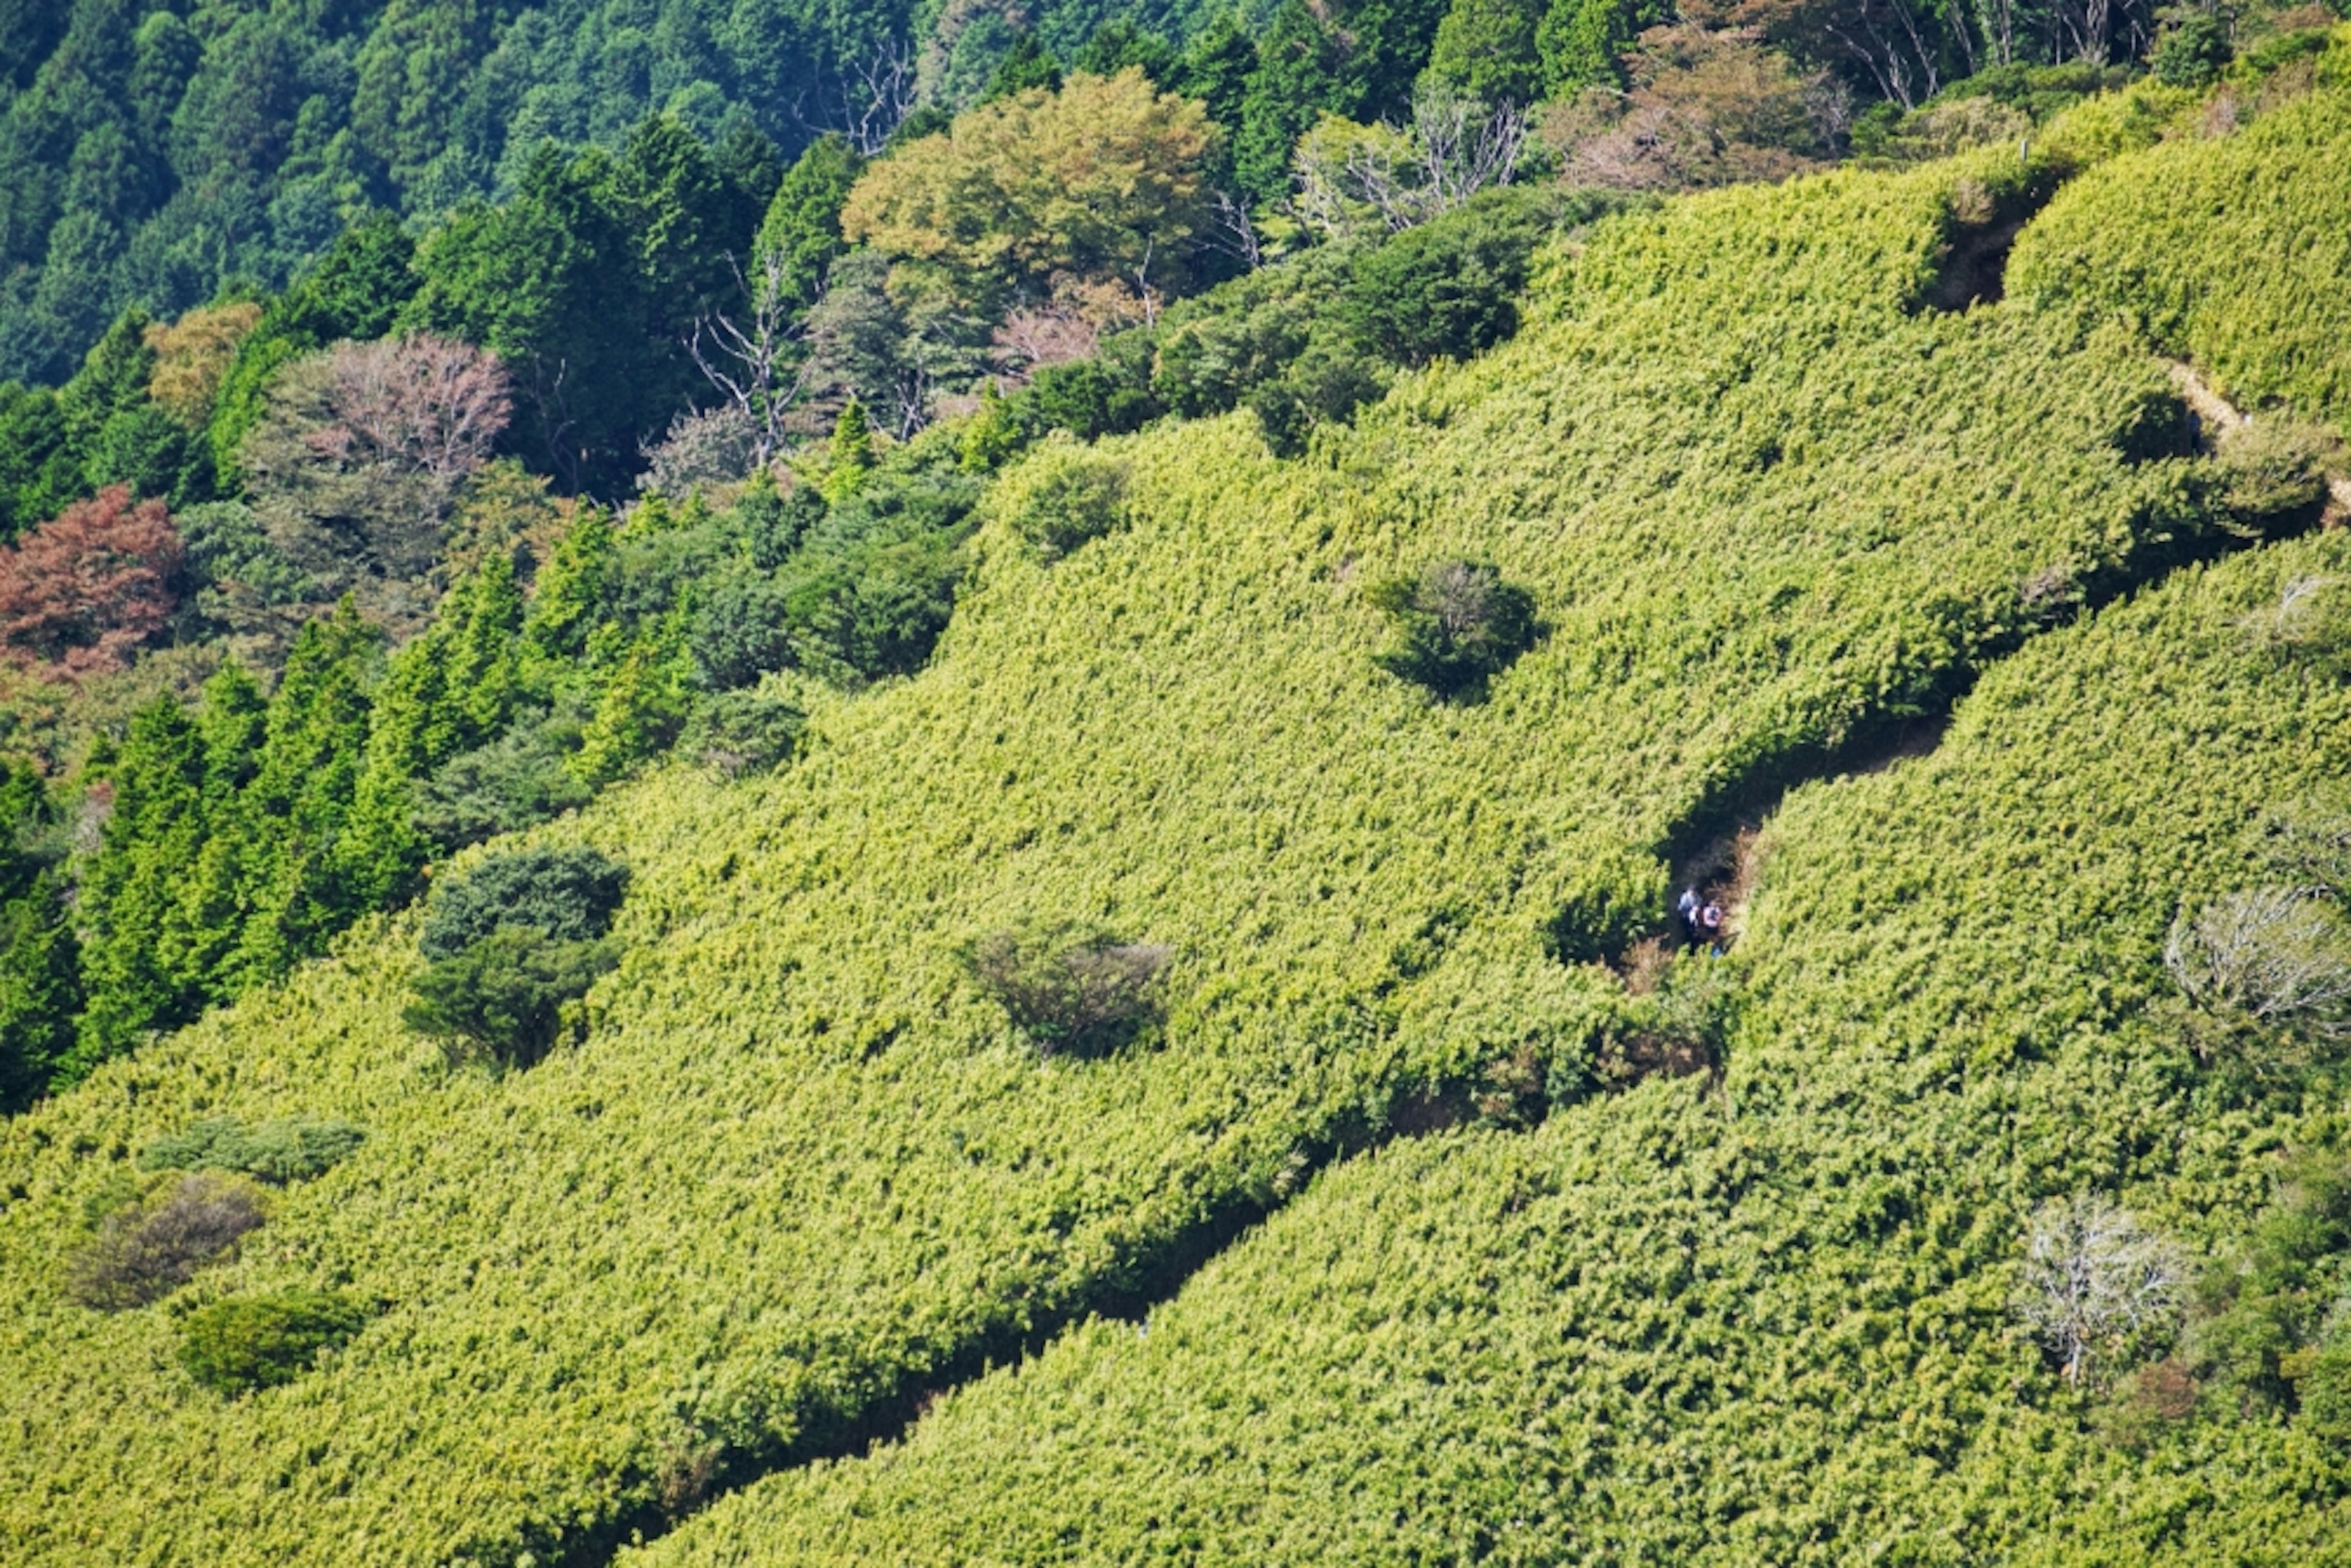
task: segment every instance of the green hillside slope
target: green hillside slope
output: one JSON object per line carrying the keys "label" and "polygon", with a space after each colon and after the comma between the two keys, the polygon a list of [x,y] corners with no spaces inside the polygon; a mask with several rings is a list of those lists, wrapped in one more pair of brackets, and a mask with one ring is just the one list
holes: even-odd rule
{"label": "green hillside slope", "polygon": [[[812,754],[780,779],[726,786],[682,768],[616,793],[548,835],[591,841],[632,868],[622,967],[592,995],[590,1038],[527,1071],[454,1071],[396,1019],[416,959],[410,924],[365,925],[329,961],[119,1063],[0,1132],[0,1557],[13,1563],[585,1563],[769,1468],[845,1446],[918,1394],[1137,1286],[1238,1218],[1289,1198],[1319,1159],[1382,1136],[1396,1113],[1530,1048],[1572,1080],[1628,1002],[1595,957],[1663,919],[1672,846],[1875,726],[1938,706],[1991,658],[2188,557],[2242,542],[2146,340],[2062,311],[1928,308],[1946,245],[2031,207],[2055,177],[2004,151],[1901,176],[1855,174],[1700,198],[1606,225],[1554,268],[1535,322],[1499,353],[1421,376],[1296,462],[1275,463],[1242,418],[1155,431],[1104,450],[1129,467],[1123,527],[1047,567],[998,516],[935,664],[914,681],[815,714]],[[1931,1154],[1991,1114],[1945,1019],[1988,975],[1894,1008],[1866,988],[1912,973],[1806,974],[1801,929],[1856,913],[1850,892],[1814,909],[1759,905],[1732,1093],[1755,1095],[1756,1160],[1820,1182],[1821,1215],[1767,1233],[1823,1250],[1774,1308],[1820,1338],[1740,1339],[1824,1435],[1672,1462],[1772,1497],[1847,1442],[1921,1443],[1996,1401],[2031,1359],[1987,1360],[2012,1228],[1980,1203],[1939,1219]],[[66,1298],[68,1260],[142,1148],[204,1116],[299,1113],[360,1123],[368,1141],[326,1176],[283,1189],[239,1257],[152,1306],[101,1315]],[[1334,1177],[1318,1205],[1423,1168],[1460,1193],[1405,1232],[1509,1212],[1499,1173],[1558,1157],[1562,1198],[1631,1219],[1673,1191],[1695,1249],[1713,1193],[1659,1155],[1721,1135],[1719,1103],[1664,1083],[1587,1103],[1532,1139],[1433,1141]],[[964,943],[1024,919],[1082,919],[1175,948],[1165,1025],[1113,1056],[1040,1061],[957,964]],[[1374,583],[1455,557],[1488,560],[1531,592],[1549,633],[1475,705],[1443,706],[1382,671]],[[349,1345],[290,1385],[226,1399],[192,1382],[176,1359],[184,1320],[203,1303],[285,1287],[338,1289],[379,1309]],[[1646,1256],[1593,1280],[1594,1322],[1672,1312],[1629,1342],[1698,1377],[1719,1350]],[[1901,1358],[1872,1359],[1907,1312],[1956,1295],[1953,1393],[1907,1392]],[[2012,1033],[2058,995],[2102,1028],[2124,1016],[2143,952],[2090,967],[2107,983],[1983,996]],[[1676,1402],[1748,1433],[1760,1415],[1729,1375]],[[1828,1500],[1812,1524],[1754,1525],[1753,1541],[1821,1540],[1868,1505]],[[2005,940],[2028,933],[1990,884],[1972,916]],[[1931,1222],[1951,1257],[1922,1263],[1892,1239]],[[1429,1512],[1429,1530],[1508,1529],[1511,1514]],[[1485,1295],[1484,1277],[1410,1262],[1429,1287]],[[1883,1012],[1879,1036],[1831,1040],[1851,1005]],[[1953,1096],[1945,1124],[1904,1119],[1920,1091]],[[2109,1060],[2058,1029],[2032,1051]],[[1624,1397],[1656,1405],[1654,1373],[1626,1365]],[[1301,1430],[1294,1459],[1360,1449]],[[1816,1038],[1839,1086],[1794,1070]],[[1382,1329],[1412,1365],[1413,1322]],[[1854,1291],[1876,1317],[1826,1316]],[[1476,1421],[1528,1419],[1506,1399]]]}
{"label": "green hillside slope", "polygon": [[2351,569],[2351,549],[2335,536],[2185,579],[2018,655],[1984,681],[1933,755],[1796,791],[1765,832],[1763,883],[1731,968],[1744,1002],[1722,1080],[1664,1080],[1556,1113],[1534,1134],[1463,1134],[1405,1144],[1337,1170],[1143,1322],[1096,1321],[1028,1364],[957,1393],[875,1458],[775,1479],[724,1502],[633,1563],[1183,1562],[2332,1563],[2351,1546],[2351,1460],[2303,1422],[2213,1420],[2132,1448],[2091,1427],[2008,1317],[2019,1230],[2041,1198],[2098,1185],[2216,1252],[2244,1234],[2270,1191],[2275,1151],[2320,1129],[2335,1093],[2199,1072],[2154,1003],[2168,990],[2157,956],[2174,910],[2262,879],[2245,823],[2339,777],[2351,758],[2351,695],[2331,674],[2251,649],[2238,622],[2294,575]]}
{"label": "green hillside slope", "polygon": [[[2341,347],[2351,331],[2351,298],[2342,281],[2351,271],[2351,232],[2342,221],[2342,193],[2351,186],[2351,95],[2338,89],[2313,93],[2264,114],[2233,135],[2181,137],[2121,159],[2065,192],[2018,243],[2009,282],[2020,297],[2045,308],[2064,301],[2092,318],[2126,317],[2140,324],[2165,351],[2196,362],[2247,409],[2281,404],[2340,425],[2351,419],[2351,359]],[[2318,64],[2329,80],[2344,77],[2346,55],[2340,42]]]}

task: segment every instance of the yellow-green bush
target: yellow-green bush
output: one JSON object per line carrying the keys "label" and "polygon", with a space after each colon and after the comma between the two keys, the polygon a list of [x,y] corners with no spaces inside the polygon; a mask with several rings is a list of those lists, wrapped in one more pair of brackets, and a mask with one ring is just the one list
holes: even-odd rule
{"label": "yellow-green bush", "polygon": [[2317,64],[2319,80],[2335,83],[2270,110],[2231,134],[2179,137],[2106,162],[2077,179],[2021,237],[2009,267],[2010,291],[2043,308],[2074,307],[2086,321],[2125,318],[2144,329],[2161,351],[2193,361],[2244,407],[2285,404],[2341,429],[2351,423],[2351,293],[2343,284],[2351,265],[2351,34],[2341,34]]}

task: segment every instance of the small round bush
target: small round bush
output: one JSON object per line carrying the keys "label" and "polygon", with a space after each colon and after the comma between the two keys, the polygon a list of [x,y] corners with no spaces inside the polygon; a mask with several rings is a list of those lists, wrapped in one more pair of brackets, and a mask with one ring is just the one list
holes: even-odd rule
{"label": "small round bush", "polygon": [[494,856],[434,890],[420,945],[427,957],[445,960],[506,926],[528,930],[560,943],[591,940],[606,933],[626,891],[627,870],[598,852],[587,847],[537,847]]}
{"label": "small round bush", "polygon": [[1444,699],[1474,699],[1482,695],[1487,683],[1533,644],[1541,632],[1533,601],[1526,591],[1504,581],[1492,567],[1459,559],[1434,564],[1416,577],[1393,579],[1375,585],[1371,601],[1389,616],[1396,631],[1396,643],[1380,658],[1383,665],[1398,677],[1419,684]]}
{"label": "small round bush", "polygon": [[289,1383],[312,1365],[320,1351],[341,1346],[356,1334],[372,1314],[365,1304],[340,1293],[297,1290],[220,1301],[189,1314],[179,1355],[183,1365],[200,1385],[231,1395]]}

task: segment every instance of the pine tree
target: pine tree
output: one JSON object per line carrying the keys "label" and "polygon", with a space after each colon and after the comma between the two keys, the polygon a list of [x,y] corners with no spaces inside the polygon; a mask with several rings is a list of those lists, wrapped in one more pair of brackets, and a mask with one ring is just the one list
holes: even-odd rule
{"label": "pine tree", "polygon": [[1235,179],[1252,204],[1277,200],[1290,190],[1291,152],[1298,138],[1324,112],[1347,113],[1353,106],[1342,74],[1344,58],[1341,46],[1301,0],[1288,0],[1268,28],[1244,94],[1235,147]]}

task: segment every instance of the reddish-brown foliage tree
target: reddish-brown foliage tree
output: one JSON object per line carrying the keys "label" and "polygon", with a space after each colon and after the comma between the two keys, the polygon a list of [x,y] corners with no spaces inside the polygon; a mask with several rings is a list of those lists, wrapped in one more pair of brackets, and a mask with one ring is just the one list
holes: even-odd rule
{"label": "reddish-brown foliage tree", "polygon": [[67,508],[59,517],[0,552],[0,659],[23,666],[47,664],[72,676],[120,669],[134,649],[162,629],[175,605],[175,581],[183,559],[183,544],[159,499],[132,505],[128,486],[115,486]]}

